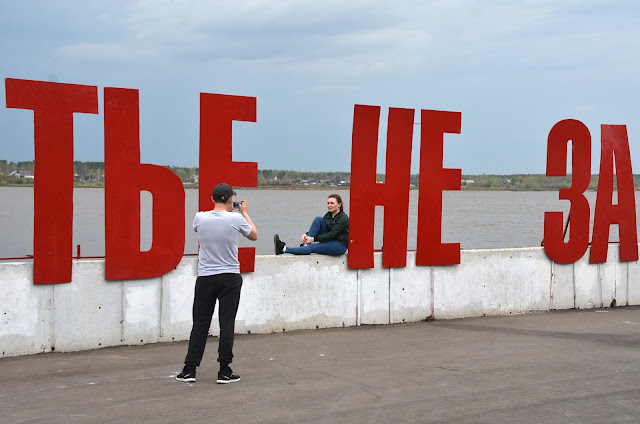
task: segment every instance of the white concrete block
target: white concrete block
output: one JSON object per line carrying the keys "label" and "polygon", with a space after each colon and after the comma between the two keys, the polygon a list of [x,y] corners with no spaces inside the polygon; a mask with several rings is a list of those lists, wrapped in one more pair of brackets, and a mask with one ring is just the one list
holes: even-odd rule
{"label": "white concrete block", "polygon": [[551,263],[542,248],[528,248],[524,249],[482,250],[462,251],[461,265],[434,267],[434,314],[436,319],[445,319],[489,315],[498,315],[548,309],[550,301]]}
{"label": "white concrete block", "polygon": [[553,270],[554,278],[552,283],[551,300],[550,309],[560,310],[565,309],[571,309],[575,307],[574,273],[574,264],[563,264],[553,263]]}
{"label": "white concrete block", "polygon": [[347,256],[333,257],[318,255],[302,256],[283,255],[279,256],[256,256],[255,272],[243,274],[243,285],[239,309],[236,320],[236,332],[241,333],[250,332],[255,333],[276,332],[286,330],[349,326],[356,325],[357,295],[357,273],[347,269]]}
{"label": "white concrete block", "polygon": [[52,285],[33,285],[33,262],[10,262],[1,264],[1,272],[2,296],[0,296],[0,357],[32,354],[51,351],[52,342],[50,335],[51,321],[51,301]]}
{"label": "white concrete block", "polygon": [[160,333],[160,341],[188,340],[192,326],[192,312],[195,284],[197,276],[197,257],[184,257],[177,267],[169,273],[163,276],[161,284],[162,289],[161,294],[162,298],[161,302]]}
{"label": "white concrete block", "polygon": [[574,269],[575,295],[576,296],[575,307],[579,309],[586,309],[602,307],[602,294],[600,285],[599,270],[599,264],[589,264],[590,247],[581,259],[574,263]]}
{"label": "white concrete block", "polygon": [[382,268],[382,254],[378,252],[374,254],[374,261],[375,267],[372,269],[363,269],[358,272],[359,277],[360,297],[360,324],[387,324],[390,322],[389,311],[389,269]]}
{"label": "white concrete block", "polygon": [[637,261],[633,262],[628,262],[628,305],[640,305],[640,262]]}
{"label": "white concrete block", "polygon": [[607,259],[605,263],[600,264],[599,275],[599,282],[602,294],[602,307],[608,307],[618,305],[623,306],[627,304],[627,263],[620,263],[619,244],[611,244],[608,246]]}
{"label": "white concrete block", "polygon": [[620,307],[629,305],[629,291],[628,276],[629,262],[626,262],[617,264],[616,273],[616,306]]}
{"label": "white concrete block", "polygon": [[[422,320],[433,313],[437,319],[516,313],[537,310],[607,306],[615,299],[618,305],[640,305],[640,266],[639,262],[619,263],[618,245],[613,245],[608,253],[608,262],[601,265],[588,264],[588,253],[574,265],[554,265],[554,277],[551,281],[551,262],[541,248],[463,251],[460,266],[415,267],[415,252],[408,253],[407,268],[383,269],[381,252],[374,255],[375,268],[368,270],[348,270],[346,256],[336,258],[319,255],[303,256],[256,256],[256,272],[243,275],[244,281],[235,332],[267,332],[324,327],[332,327]],[[32,262],[0,263],[0,281],[3,285],[3,294],[0,298],[0,351],[4,357],[51,350],[72,351],[124,344],[188,339],[192,324],[191,314],[197,270],[197,257],[185,257],[175,270],[161,277],[147,280],[108,282],[104,280],[104,261],[89,260],[73,261],[73,283],[53,285],[32,285]],[[217,312],[213,318],[210,334],[219,334]]]}
{"label": "white concrete block", "polygon": [[433,299],[431,281],[432,267],[415,266],[415,252],[408,252],[407,257],[407,266],[404,268],[393,268],[389,270],[390,274],[390,285],[391,323],[414,322],[426,319],[432,315],[432,305]]}
{"label": "white concrete block", "polygon": [[122,343],[122,281],[105,281],[104,260],[73,261],[72,276],[72,282],[68,284],[58,284],[53,287],[54,308],[53,306],[54,328],[53,336],[56,351],[74,351],[118,345]]}
{"label": "white concrete block", "polygon": [[161,291],[161,277],[150,279],[146,279],[134,280],[123,282],[123,344],[134,344],[153,343],[159,341],[160,335]]}
{"label": "white concrete block", "polygon": [[607,263],[611,263],[615,265],[616,269],[616,283],[615,292],[616,306],[629,306],[629,265],[638,261],[630,262],[620,262],[620,244],[612,244],[608,252],[608,259]]}

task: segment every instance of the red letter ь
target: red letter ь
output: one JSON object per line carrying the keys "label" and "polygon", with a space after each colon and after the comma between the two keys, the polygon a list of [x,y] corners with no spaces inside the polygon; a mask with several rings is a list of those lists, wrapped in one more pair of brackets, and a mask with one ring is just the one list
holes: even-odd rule
{"label": "red letter \u044c", "polygon": [[34,111],[35,166],[34,185],[34,269],[33,274],[34,284],[43,284],[72,282],[72,237],[73,203],[73,113],[98,113],[97,86],[89,86],[11,79],[7,78],[5,82],[6,94],[6,106],[10,108],[29,109]]}
{"label": "red letter \u044c", "polygon": [[427,110],[421,110],[421,137],[418,218],[416,265],[451,265],[460,263],[460,243],[442,243],[442,220],[443,190],[460,190],[461,184],[461,169],[443,169],[443,149],[444,133],[452,133],[459,134],[461,130],[461,112],[454,112]]}
{"label": "red letter \u044c", "polygon": [[573,263],[582,257],[588,248],[590,211],[589,205],[584,193],[589,186],[591,174],[591,136],[589,130],[582,122],[575,120],[563,120],[554,125],[549,134],[548,138],[546,175],[556,177],[567,176],[567,141],[572,140],[572,170],[571,187],[559,189],[559,200],[570,200],[570,234],[568,242],[564,243],[563,212],[545,212],[544,221],[544,248],[549,258],[555,262],[563,264]]}
{"label": "red letter \u044c", "polygon": [[[199,193],[199,211],[209,210],[213,208],[211,197],[212,190],[218,183],[225,183],[234,186],[257,187],[257,162],[233,162],[232,157],[232,121],[256,122],[256,97],[250,97],[204,93],[200,94],[200,138]],[[255,260],[255,248],[246,247],[238,249],[238,256],[240,264],[240,273],[254,272]]]}
{"label": "red letter \u044c", "polygon": [[[140,163],[138,90],[117,88],[104,88],[105,116],[105,188],[106,280],[140,279],[160,276],[174,269],[181,259],[184,251],[185,231],[185,192],[179,177],[165,167]],[[140,251],[140,194],[143,190],[151,193],[153,198],[152,213],[152,245],[149,251]]]}
{"label": "red letter \u044c", "polygon": [[[620,247],[620,262],[638,261],[637,227],[636,217],[634,185],[631,161],[626,126],[622,125],[601,125],[601,150],[600,171],[598,185],[590,259],[590,263],[601,263],[606,261],[609,236],[609,229],[612,224],[618,224]],[[614,159],[618,196],[617,206],[613,204]]]}
{"label": "red letter \u044c", "polygon": [[350,269],[374,268],[373,258],[375,205],[384,205],[384,224],[382,257],[383,267],[406,267],[410,170],[414,113],[413,109],[390,108],[388,118],[385,183],[377,183],[376,178],[376,170],[380,106],[355,105],[353,126],[350,203],[350,235],[348,265]]}

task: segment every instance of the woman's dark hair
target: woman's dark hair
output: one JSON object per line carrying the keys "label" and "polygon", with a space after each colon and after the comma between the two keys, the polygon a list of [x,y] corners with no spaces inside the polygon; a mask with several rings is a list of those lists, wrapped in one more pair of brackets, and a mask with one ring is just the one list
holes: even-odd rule
{"label": "woman's dark hair", "polygon": [[331,194],[327,197],[330,198],[334,198],[340,205],[340,211],[343,212],[343,203],[341,198],[340,195],[336,194]]}

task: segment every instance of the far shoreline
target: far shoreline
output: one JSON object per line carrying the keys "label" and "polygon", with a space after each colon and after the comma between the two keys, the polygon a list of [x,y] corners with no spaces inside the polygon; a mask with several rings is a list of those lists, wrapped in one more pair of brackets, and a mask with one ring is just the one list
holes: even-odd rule
{"label": "far shoreline", "polygon": [[[306,191],[349,191],[351,187],[341,186],[262,186],[254,187],[234,186],[234,188],[245,190],[264,190],[283,191],[287,190]],[[515,189],[483,187],[462,187],[458,190],[443,190],[446,191],[457,191],[480,192],[488,191],[497,192],[543,192],[556,191],[563,187],[552,188],[530,189]],[[81,184],[74,183],[74,188],[86,188],[90,189],[99,188],[105,189],[104,183],[96,183],[92,184],[80,183]],[[22,187],[27,188],[33,188],[35,184],[0,184],[0,187],[5,187],[18,188]],[[196,190],[200,187],[195,184],[189,184],[183,186],[185,190]],[[411,191],[417,191],[420,187],[410,187]],[[595,189],[589,189],[585,191],[598,191]]]}

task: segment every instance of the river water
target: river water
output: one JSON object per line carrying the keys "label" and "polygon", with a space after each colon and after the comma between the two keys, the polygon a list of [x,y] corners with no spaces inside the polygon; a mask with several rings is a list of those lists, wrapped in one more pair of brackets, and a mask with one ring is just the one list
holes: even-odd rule
{"label": "river water", "polygon": [[[569,201],[560,201],[556,192],[448,191],[443,195],[443,217],[442,240],[446,243],[460,243],[463,249],[507,248],[540,246],[543,235],[544,211],[565,211],[565,218],[569,208]],[[344,202],[345,212],[349,213],[349,190],[270,190],[244,189],[237,191],[236,200],[245,199],[249,206],[249,214],[259,231],[259,240],[253,243],[241,237],[240,246],[255,246],[258,255],[273,254],[273,234],[278,233],[282,240],[292,245],[298,245],[300,235],[306,231],[313,217],[326,213],[326,197],[333,192],[340,194]],[[33,253],[33,187],[0,187],[0,258],[21,257]],[[73,254],[77,253],[74,246],[81,245],[82,256],[104,256],[104,189],[94,188],[75,188],[74,195]],[[197,210],[198,190],[188,189],[186,193],[185,210],[186,254],[197,252],[197,235],[192,230],[192,219]],[[141,249],[145,250],[151,247],[151,228],[152,196],[144,191],[141,195]],[[408,249],[416,248],[418,190],[410,193]],[[383,207],[376,207],[375,247],[379,249],[382,245]],[[586,195],[591,205],[591,218],[593,222],[596,192],[587,192]],[[613,225],[610,234],[610,241],[619,241],[617,227]],[[636,193],[636,209],[640,210],[640,193]]]}

